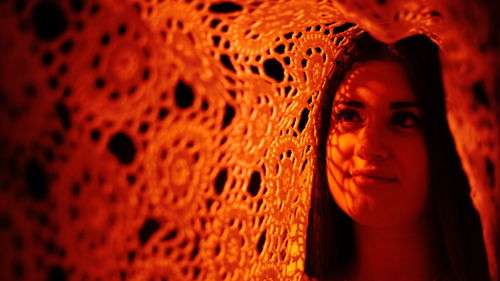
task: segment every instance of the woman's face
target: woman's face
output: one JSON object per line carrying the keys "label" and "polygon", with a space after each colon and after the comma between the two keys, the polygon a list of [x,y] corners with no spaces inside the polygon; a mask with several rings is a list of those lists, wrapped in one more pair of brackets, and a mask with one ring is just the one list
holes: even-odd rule
{"label": "woman's face", "polygon": [[402,66],[395,62],[385,61],[369,61],[352,69],[341,84],[335,96],[333,104],[330,129],[327,144],[327,177],[331,193],[339,207],[355,221],[366,226],[379,227],[390,227],[412,222],[424,214],[427,205],[428,183],[428,157],[423,134],[420,126],[421,112]]}

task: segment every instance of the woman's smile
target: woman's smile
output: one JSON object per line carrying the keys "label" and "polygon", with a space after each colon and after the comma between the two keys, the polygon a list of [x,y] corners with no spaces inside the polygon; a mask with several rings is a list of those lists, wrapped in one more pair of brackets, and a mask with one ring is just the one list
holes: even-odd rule
{"label": "woman's smile", "polygon": [[367,176],[363,176],[362,175],[358,176],[354,176],[352,177],[353,181],[357,186],[362,187],[371,187],[382,184],[387,184],[396,182],[395,180],[383,178]]}
{"label": "woman's smile", "polygon": [[374,226],[389,226],[413,219],[423,213],[427,204],[428,184],[428,164],[427,153],[421,127],[421,107],[416,100],[402,66],[394,62],[371,61],[352,69],[337,91],[333,104],[329,137],[327,141],[327,160],[328,170],[327,177],[332,195],[340,208],[359,223]]}
{"label": "woman's smile", "polygon": [[369,168],[365,169],[356,169],[351,172],[347,174],[347,178],[353,181],[355,185],[359,187],[372,188],[379,188],[382,184],[382,186],[386,186],[390,184],[390,186],[394,186],[393,184],[397,182],[397,177],[393,176],[388,173],[376,168]]}
{"label": "woman's smile", "polygon": [[364,168],[362,169],[355,169],[350,172],[349,171],[348,177],[351,177],[355,179],[371,179],[381,181],[393,182],[397,181],[397,177],[390,174],[380,169],[374,168]]}
{"label": "woman's smile", "polygon": [[325,92],[320,95],[317,128],[316,167],[313,174],[307,230],[305,270],[315,280],[348,280],[353,281],[380,280],[417,281],[440,280],[489,280],[488,269],[480,218],[469,197],[470,188],[446,120],[446,97],[442,83],[438,46],[422,35],[413,36],[391,44],[379,43],[365,32],[354,40],[335,61],[335,67]]}

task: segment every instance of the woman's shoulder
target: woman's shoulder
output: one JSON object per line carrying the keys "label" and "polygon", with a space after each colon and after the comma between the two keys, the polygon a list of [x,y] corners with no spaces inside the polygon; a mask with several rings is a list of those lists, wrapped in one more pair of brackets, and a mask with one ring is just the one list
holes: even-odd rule
{"label": "woman's shoulder", "polygon": [[[449,268],[443,272],[434,279],[433,281],[459,281],[460,279],[456,276],[451,268]],[[321,278],[309,277],[305,272],[302,276],[301,281],[343,281],[347,280],[347,279],[340,276],[331,276],[328,278]]]}
{"label": "woman's shoulder", "polygon": [[[307,277],[307,279],[303,279],[300,281],[345,281],[345,279],[329,279],[331,278],[325,279],[320,279],[312,277]],[[446,281],[448,281],[447,279]]]}
{"label": "woman's shoulder", "polygon": [[[332,276],[331,276],[327,278],[321,278],[309,277],[308,275],[304,274],[303,275],[301,281],[345,281],[345,279],[343,278]],[[446,281],[448,281],[447,279]]]}
{"label": "woman's shoulder", "polygon": [[303,273],[302,275],[302,279],[301,277],[300,281],[319,281],[318,279],[313,277],[309,277],[306,273]]}

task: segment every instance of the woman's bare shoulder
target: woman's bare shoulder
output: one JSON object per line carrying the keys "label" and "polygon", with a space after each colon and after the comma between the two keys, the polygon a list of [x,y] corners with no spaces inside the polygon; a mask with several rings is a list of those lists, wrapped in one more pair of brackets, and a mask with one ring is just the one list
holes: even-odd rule
{"label": "woman's bare shoulder", "polygon": [[343,281],[346,279],[341,278],[337,276],[338,277],[331,276],[328,278],[320,278],[310,277],[305,274],[304,274],[301,280],[302,281]]}
{"label": "woman's bare shoulder", "polygon": [[320,281],[319,279],[312,277],[311,277],[304,273],[302,276],[303,277],[299,280],[302,281]]}
{"label": "woman's bare shoulder", "polygon": [[300,281],[321,281],[320,279],[312,277],[310,277],[305,274],[304,273]]}
{"label": "woman's bare shoulder", "polygon": [[304,273],[303,272],[302,277],[300,280],[301,281],[319,281],[316,278],[310,277],[306,274]]}

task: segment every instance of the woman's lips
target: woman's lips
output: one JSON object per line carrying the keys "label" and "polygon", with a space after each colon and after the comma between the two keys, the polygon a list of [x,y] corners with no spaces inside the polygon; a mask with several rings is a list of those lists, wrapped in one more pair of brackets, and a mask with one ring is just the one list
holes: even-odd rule
{"label": "woman's lips", "polygon": [[355,182],[363,183],[376,182],[393,182],[397,181],[397,177],[391,175],[379,169],[355,169],[357,170],[352,170],[348,175],[348,177],[352,177],[353,178]]}

